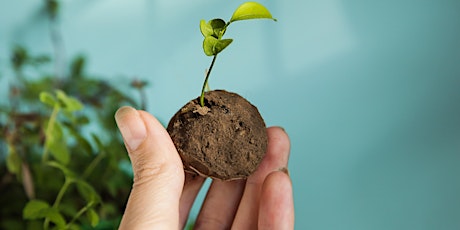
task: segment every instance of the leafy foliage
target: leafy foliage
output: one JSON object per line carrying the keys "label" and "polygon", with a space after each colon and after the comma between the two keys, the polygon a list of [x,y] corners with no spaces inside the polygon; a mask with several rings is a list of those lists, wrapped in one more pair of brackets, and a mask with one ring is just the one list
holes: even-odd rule
{"label": "leafy foliage", "polygon": [[[28,76],[23,74],[23,69],[38,65],[33,61],[37,58],[31,55],[22,47],[15,47],[12,56],[12,66],[16,74],[16,79],[9,89],[9,105],[0,105],[0,171],[0,203],[3,208],[0,212],[0,229],[37,229],[56,228],[79,229],[117,227],[131,186],[132,175],[119,167],[129,161],[113,118],[116,109],[125,104],[138,106],[134,100],[103,80],[87,77],[84,73],[84,57],[77,57],[71,66],[70,76],[64,79],[57,79],[50,75],[42,75],[28,81]],[[136,85],[133,90],[141,90],[145,84],[141,86]],[[37,66],[48,63],[44,62]]]}
{"label": "leafy foliage", "polygon": [[[88,75],[85,70],[86,58],[82,56],[76,56],[68,67],[63,67],[65,76],[53,72],[53,61],[57,58],[49,55],[34,55],[25,47],[18,45],[11,49],[11,75],[2,73],[2,80],[9,80],[9,91],[2,96],[7,97],[0,105],[0,195],[0,229],[117,229],[132,183],[132,174],[121,167],[129,162],[124,146],[113,117],[116,110],[124,104],[142,108],[145,102],[137,103],[130,95],[136,90],[143,96],[143,90],[147,83],[143,81],[132,80],[130,89],[118,89],[100,78]],[[59,0],[46,0],[44,7],[50,20],[56,20],[59,12]]]}
{"label": "leafy foliage", "polygon": [[226,22],[222,19],[219,18],[213,19],[207,22],[204,20],[200,20],[200,30],[204,38],[203,43],[203,47],[204,53],[208,56],[215,56],[226,48],[234,40],[230,39],[224,39],[222,38],[226,31],[228,26],[232,23],[238,21],[254,19],[271,19],[276,21],[266,7],[259,3],[255,2],[246,2],[239,6],[234,12],[230,20]]}

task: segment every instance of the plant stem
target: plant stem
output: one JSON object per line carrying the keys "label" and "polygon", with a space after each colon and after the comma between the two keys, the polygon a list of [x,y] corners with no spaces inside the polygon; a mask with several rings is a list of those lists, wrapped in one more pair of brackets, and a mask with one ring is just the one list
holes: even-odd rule
{"label": "plant stem", "polygon": [[215,62],[216,58],[217,58],[217,54],[215,55],[214,55],[210,66],[208,71],[207,72],[204,83],[203,84],[201,93],[200,102],[201,107],[204,107],[204,95],[206,87],[208,80],[209,77]]}
{"label": "plant stem", "polygon": [[83,214],[90,208],[93,206],[94,202],[90,201],[92,202],[90,202],[85,206],[78,211],[78,212],[67,225],[68,226],[66,226],[69,230],[72,223],[73,223]]}
{"label": "plant stem", "polygon": [[60,109],[60,107],[58,106],[54,106],[53,110],[48,123],[45,133],[45,137],[46,139],[42,156],[42,162],[46,162],[48,159],[49,152],[48,147],[48,141],[51,137],[55,122],[56,122],[57,116]]}
{"label": "plant stem", "polygon": [[72,185],[73,180],[69,179],[66,178],[64,183],[59,192],[53,205],[54,208],[57,208],[59,205],[65,193],[70,185],[71,183]]}
{"label": "plant stem", "polygon": [[[72,184],[74,180],[70,179],[69,180],[66,176],[65,181],[57,195],[55,202],[54,202],[52,207],[57,209],[65,193],[70,185],[71,184]],[[46,217],[44,224],[44,229],[46,230],[49,228],[49,224],[50,220],[47,218]]]}
{"label": "plant stem", "polygon": [[92,161],[89,165],[84,172],[82,176],[83,179],[85,179],[89,176],[99,163],[105,156],[105,151],[99,153]]}

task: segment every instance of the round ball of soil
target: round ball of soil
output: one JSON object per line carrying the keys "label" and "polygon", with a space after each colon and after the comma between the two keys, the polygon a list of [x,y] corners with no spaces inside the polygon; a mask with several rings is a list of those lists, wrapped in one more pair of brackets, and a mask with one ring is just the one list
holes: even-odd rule
{"label": "round ball of soil", "polygon": [[221,90],[213,90],[215,91],[206,92],[204,97],[205,107],[201,107],[198,98],[189,102],[184,106],[173,116],[168,125],[167,130],[171,137],[179,153],[184,165],[185,171],[223,180],[228,180],[246,178],[255,171],[266,152],[268,141],[266,129],[264,121],[256,107],[237,94]]}

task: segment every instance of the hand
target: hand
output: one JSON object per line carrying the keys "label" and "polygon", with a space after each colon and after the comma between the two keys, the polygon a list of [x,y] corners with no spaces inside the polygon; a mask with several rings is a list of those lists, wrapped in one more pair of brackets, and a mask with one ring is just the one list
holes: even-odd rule
{"label": "hand", "polygon": [[[183,229],[186,223],[190,209],[205,179],[206,178],[184,174],[182,162],[167,132],[157,120],[145,111],[139,111],[129,107],[122,107],[117,111],[115,118],[126,145],[132,165],[134,174],[134,181],[125,212],[120,225],[120,229]],[[195,229],[293,229],[294,223],[294,211],[291,181],[286,169],[288,161],[290,148],[288,136],[281,128],[272,127],[267,129],[269,140],[268,149],[266,155],[255,173],[246,180],[225,181],[213,180],[195,223]]]}

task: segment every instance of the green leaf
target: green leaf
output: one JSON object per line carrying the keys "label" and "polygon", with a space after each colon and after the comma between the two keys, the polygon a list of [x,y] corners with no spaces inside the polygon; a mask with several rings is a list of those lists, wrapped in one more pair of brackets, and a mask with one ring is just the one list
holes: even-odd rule
{"label": "green leaf", "polygon": [[21,163],[22,163],[21,159],[19,155],[16,151],[14,147],[9,145],[8,148],[8,155],[6,160],[6,164],[9,172],[15,174],[16,174],[20,173],[21,169]]}
{"label": "green leaf", "polygon": [[83,108],[83,104],[78,100],[72,97],[69,97],[64,91],[58,90],[57,90],[56,94],[58,99],[63,105],[64,109],[71,112],[74,111],[80,110]]}
{"label": "green leaf", "polygon": [[58,162],[55,161],[51,161],[47,163],[47,165],[58,169],[62,171],[66,178],[72,179],[76,178],[76,174],[65,166],[61,164]]}
{"label": "green leaf", "polygon": [[231,23],[232,22],[241,20],[258,19],[271,19],[276,21],[266,7],[256,2],[246,2],[241,5],[236,9],[231,18],[229,22]]}
{"label": "green leaf", "polygon": [[56,208],[52,208],[47,202],[40,200],[30,200],[26,205],[23,210],[23,218],[26,219],[31,220],[44,218],[48,218],[51,222],[55,223],[58,228],[61,229],[65,227],[66,223],[65,219],[63,217]]}
{"label": "green leaf", "polygon": [[61,163],[65,165],[66,165],[69,163],[70,159],[70,154],[67,147],[65,142],[56,141],[49,145],[49,149],[53,157]]}
{"label": "green leaf", "polygon": [[59,229],[64,229],[66,225],[66,222],[64,218],[60,212],[55,208],[49,208],[44,210],[44,217],[49,219],[52,223],[56,224],[58,230]]}
{"label": "green leaf", "polygon": [[205,37],[214,35],[213,34],[213,30],[211,25],[207,23],[206,22],[205,20],[201,20],[200,23],[200,30],[202,34]]}
{"label": "green leaf", "polygon": [[67,143],[65,141],[63,137],[63,130],[61,125],[59,122],[55,122],[53,127],[51,128],[51,132],[49,136],[48,137],[47,135],[46,144],[54,158],[64,165],[68,164],[70,160],[70,154],[67,147]]}
{"label": "green leaf", "polygon": [[218,39],[222,37],[225,32],[227,26],[224,20],[217,18],[215,19],[213,19],[208,22],[207,23],[203,20],[200,21],[200,30],[203,36],[205,37],[212,36]]}
{"label": "green leaf", "polygon": [[47,140],[52,141],[60,141],[63,137],[63,129],[61,123],[57,121],[53,122],[52,123],[48,122],[47,126],[52,125],[52,127],[49,127],[49,134],[47,134]]}
{"label": "green leaf", "polygon": [[41,102],[47,105],[52,106],[52,107],[56,105],[57,101],[53,95],[47,92],[42,92],[39,94],[39,98]]}
{"label": "green leaf", "polygon": [[44,216],[44,210],[48,209],[50,206],[46,201],[38,200],[30,200],[26,205],[23,210],[23,218],[26,219],[34,219],[43,218]]}
{"label": "green leaf", "polygon": [[208,22],[208,23],[211,27],[213,31],[213,36],[216,38],[220,39],[223,35],[225,33],[226,25],[225,21],[217,18],[218,19],[213,19]]}
{"label": "green leaf", "polygon": [[69,111],[77,111],[83,109],[83,104],[78,100],[75,98],[71,97],[67,99],[66,105],[67,107],[65,108]]}
{"label": "green leaf", "polygon": [[233,40],[231,39],[220,39],[222,40],[218,40],[214,47],[214,52],[217,54],[221,52],[223,50],[229,45],[231,44]]}
{"label": "green leaf", "polygon": [[215,52],[214,54],[214,47],[218,40],[218,39],[212,36],[206,36],[203,42],[203,47],[204,53],[208,56],[212,56],[216,54]]}
{"label": "green leaf", "polygon": [[203,47],[204,51],[207,56],[211,56],[216,55],[226,48],[229,44],[230,45],[233,40],[231,39],[218,39],[212,36],[209,36],[205,38],[203,42]]}
{"label": "green leaf", "polygon": [[89,209],[87,212],[87,216],[89,220],[92,227],[96,227],[98,225],[99,221],[99,216],[97,212],[93,209]]}
{"label": "green leaf", "polygon": [[83,180],[77,180],[76,183],[77,189],[81,196],[89,203],[95,203],[93,204],[99,203],[101,199],[95,189],[90,184]]}

